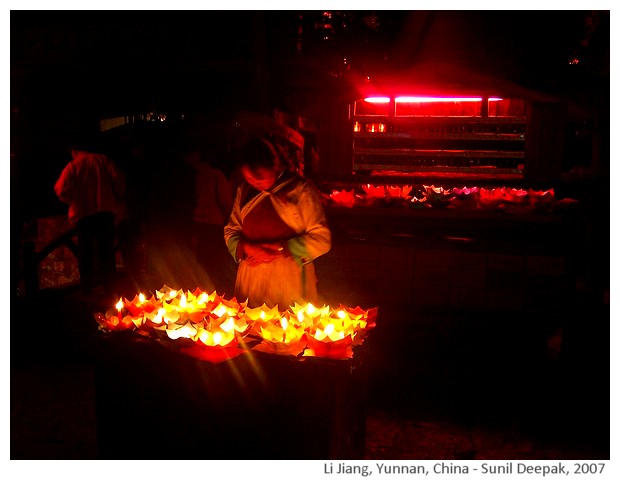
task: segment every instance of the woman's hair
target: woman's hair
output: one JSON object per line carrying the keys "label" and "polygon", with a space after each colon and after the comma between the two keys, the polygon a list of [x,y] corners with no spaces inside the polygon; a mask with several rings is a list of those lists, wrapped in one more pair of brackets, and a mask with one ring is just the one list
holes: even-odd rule
{"label": "woman's hair", "polygon": [[260,167],[268,168],[270,169],[275,167],[279,160],[279,156],[275,148],[271,142],[264,138],[254,138],[245,143],[239,150],[238,161],[238,166],[240,167],[245,166],[253,170]]}

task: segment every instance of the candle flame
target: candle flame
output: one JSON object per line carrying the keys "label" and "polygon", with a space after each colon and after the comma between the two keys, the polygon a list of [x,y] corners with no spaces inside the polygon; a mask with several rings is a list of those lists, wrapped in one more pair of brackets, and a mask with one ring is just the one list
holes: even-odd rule
{"label": "candle flame", "polygon": [[121,311],[124,305],[122,298],[117,302],[116,306],[117,310]]}
{"label": "candle flame", "polygon": [[182,294],[179,304],[181,308],[186,308],[187,306],[187,299],[185,294]]}
{"label": "candle flame", "polygon": [[146,300],[146,298],[144,294],[142,293],[140,293],[138,298],[140,303],[144,303]]}

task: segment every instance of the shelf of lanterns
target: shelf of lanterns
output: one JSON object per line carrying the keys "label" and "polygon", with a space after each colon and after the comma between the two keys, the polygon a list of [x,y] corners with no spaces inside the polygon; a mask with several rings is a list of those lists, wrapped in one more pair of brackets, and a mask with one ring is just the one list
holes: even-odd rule
{"label": "shelf of lanterns", "polygon": [[207,293],[198,288],[193,291],[176,290],[165,285],[149,297],[141,293],[132,299],[120,298],[114,307],[103,313],[93,314],[100,330],[106,332],[130,331],[156,340],[189,356],[214,363],[218,363],[254,351],[280,355],[345,359],[353,357],[355,347],[362,344],[367,334],[376,324],[377,308],[365,309],[358,307],[352,308],[341,305],[336,309],[329,306],[316,307],[310,303],[303,305],[296,304],[283,311],[276,307],[270,308],[266,306],[252,308],[234,298],[226,299],[215,292]]}
{"label": "shelf of lanterns", "polygon": [[555,193],[553,189],[541,190],[504,187],[489,188],[481,187],[446,188],[433,185],[382,185],[364,184],[357,186],[351,186],[347,188],[333,189],[328,193],[324,193],[324,197],[328,206],[339,207],[396,207],[412,209],[458,209],[492,211],[501,210],[528,213],[551,213],[556,205]]}

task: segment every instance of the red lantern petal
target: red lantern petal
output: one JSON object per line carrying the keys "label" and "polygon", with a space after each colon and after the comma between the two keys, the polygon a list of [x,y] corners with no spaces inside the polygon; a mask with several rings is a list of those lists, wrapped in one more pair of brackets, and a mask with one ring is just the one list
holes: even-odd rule
{"label": "red lantern petal", "polygon": [[310,336],[308,338],[308,348],[314,352],[314,356],[337,359],[343,359],[352,358],[353,354],[352,347],[352,339],[350,335],[340,340],[335,341],[320,341]]}
{"label": "red lantern petal", "polygon": [[213,363],[219,363],[236,357],[242,354],[246,353],[246,351],[238,348],[236,342],[234,346],[219,347],[213,346],[215,347],[208,346],[200,343],[196,343],[190,347],[184,348],[180,348],[180,352],[195,358]]}

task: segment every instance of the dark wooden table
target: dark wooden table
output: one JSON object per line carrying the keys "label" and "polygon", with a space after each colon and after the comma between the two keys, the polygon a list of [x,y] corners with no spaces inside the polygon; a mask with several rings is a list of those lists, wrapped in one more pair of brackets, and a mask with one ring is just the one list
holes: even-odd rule
{"label": "dark wooden table", "polygon": [[363,458],[365,445],[367,378],[361,347],[357,347],[354,358],[341,360],[310,357],[295,357],[252,352],[215,364],[188,356],[153,339],[141,337],[135,333],[121,332],[101,336],[97,343],[95,376],[98,454],[101,459],[305,459],[348,459]]}

